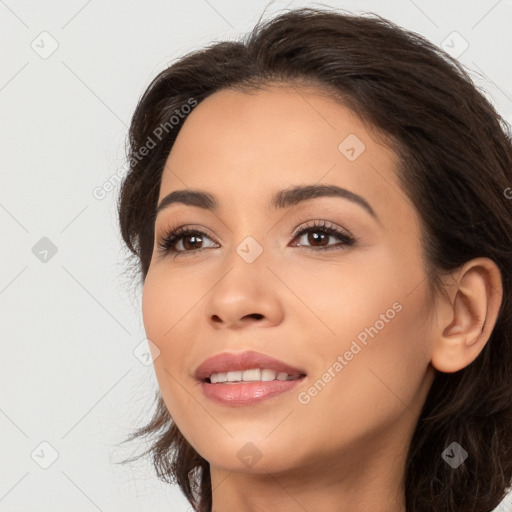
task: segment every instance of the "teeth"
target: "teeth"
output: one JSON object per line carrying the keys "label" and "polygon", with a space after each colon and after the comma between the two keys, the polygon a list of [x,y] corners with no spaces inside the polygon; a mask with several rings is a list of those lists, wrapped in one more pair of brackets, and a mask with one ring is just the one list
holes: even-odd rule
{"label": "teeth", "polygon": [[[239,372],[242,374],[242,380],[245,381],[260,381],[261,379],[261,373],[262,373],[260,369],[251,369],[243,372]],[[229,373],[228,376],[228,380],[232,380],[229,377]]]}
{"label": "teeth", "polygon": [[276,372],[272,370],[268,369],[264,369],[261,373],[261,380],[264,381],[270,381],[276,379]]}
{"label": "teeth", "polygon": [[227,372],[227,381],[230,382],[234,381],[238,381],[242,380],[242,372],[240,371],[230,371],[232,372]]}
{"label": "teeth", "polygon": [[228,383],[244,381],[253,382],[278,380],[282,381],[289,380],[293,380],[299,377],[293,377],[284,372],[279,372],[269,369],[260,369],[256,368],[254,369],[250,369],[243,371],[230,371],[226,373],[218,372],[220,373],[213,373],[210,377],[211,383],[221,383],[228,382]]}

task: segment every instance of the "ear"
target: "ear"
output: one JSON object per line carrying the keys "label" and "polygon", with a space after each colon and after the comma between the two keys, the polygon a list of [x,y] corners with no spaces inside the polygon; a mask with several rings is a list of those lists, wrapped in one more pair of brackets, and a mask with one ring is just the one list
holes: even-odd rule
{"label": "ear", "polygon": [[475,360],[485,346],[494,328],[501,304],[503,292],[501,274],[496,264],[488,258],[480,257],[469,261],[451,274],[452,282],[447,287],[447,298],[440,301],[437,307],[437,317],[439,321],[436,333],[436,339],[433,340],[432,365],[441,372],[450,373],[461,370]]}

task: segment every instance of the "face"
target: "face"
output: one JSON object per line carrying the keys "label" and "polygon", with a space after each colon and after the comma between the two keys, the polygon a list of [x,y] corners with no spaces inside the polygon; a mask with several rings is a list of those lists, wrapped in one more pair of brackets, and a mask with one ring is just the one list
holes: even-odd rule
{"label": "face", "polygon": [[[147,337],[155,344],[154,368],[164,402],[183,435],[212,468],[246,472],[309,471],[319,467],[349,471],[370,458],[398,460],[406,447],[433,378],[430,360],[427,277],[421,255],[419,217],[395,178],[399,159],[345,107],[312,89],[271,86],[249,94],[225,89],[210,96],[195,108],[184,124],[164,168],[158,203],[175,190],[200,191],[215,197],[216,209],[176,201],[159,210],[155,223],[155,245],[143,292],[143,318]],[[209,357],[225,352],[236,354],[249,350],[265,354],[303,371],[307,375],[276,396],[239,405],[223,403],[206,396],[203,383],[195,378],[196,368]],[[296,194],[284,201],[282,192],[305,186],[325,186],[314,198]],[[171,230],[186,227],[193,233],[182,234],[164,244]],[[258,462],[250,466],[243,455],[253,455]],[[351,192],[336,196],[334,187]],[[271,202],[281,192],[279,205]],[[217,383],[210,386],[240,386]]]}

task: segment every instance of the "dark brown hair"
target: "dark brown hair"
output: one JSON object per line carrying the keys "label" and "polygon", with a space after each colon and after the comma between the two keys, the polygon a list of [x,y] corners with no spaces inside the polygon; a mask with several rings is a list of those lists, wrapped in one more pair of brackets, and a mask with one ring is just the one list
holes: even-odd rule
{"label": "dark brown hair", "polygon": [[[437,373],[422,410],[408,452],[404,482],[407,512],[489,512],[496,508],[509,489],[512,479],[512,202],[506,192],[512,185],[512,141],[509,127],[473,83],[463,66],[420,35],[403,29],[373,13],[358,16],[319,8],[302,8],[288,11],[262,23],[261,18],[251,33],[239,41],[217,42],[203,49],[189,53],[156,76],[139,101],[130,126],[128,156],[131,165],[122,185],[118,206],[121,233],[143,283],[153,254],[155,213],[164,163],[191,108],[216,91],[228,88],[249,91],[272,83],[312,85],[353,110],[367,125],[382,135],[399,157],[400,166],[396,173],[401,187],[420,215],[424,255],[430,289],[442,292],[440,276],[479,256],[491,258],[500,269],[504,293],[499,315],[487,345],[472,363],[456,373]],[[212,499],[209,465],[188,443],[173,421],[158,391],[153,419],[128,438],[154,436],[150,449],[130,461],[150,453],[159,479],[177,484],[197,511],[210,512]],[[468,458],[455,470],[440,455],[454,440],[468,452]],[[141,147],[151,147],[141,158]]]}

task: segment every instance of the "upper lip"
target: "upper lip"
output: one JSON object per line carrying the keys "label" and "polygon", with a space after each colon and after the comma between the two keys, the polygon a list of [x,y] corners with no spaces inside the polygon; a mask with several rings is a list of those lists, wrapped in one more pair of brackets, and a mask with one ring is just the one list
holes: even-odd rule
{"label": "upper lip", "polygon": [[305,371],[290,365],[273,357],[254,351],[247,351],[239,353],[230,353],[226,352],[218,354],[203,361],[197,368],[195,372],[195,377],[199,380],[204,381],[210,377],[213,373],[225,373],[229,371],[242,371],[255,368],[270,369],[279,372],[284,372],[292,376],[299,376],[306,375]]}

